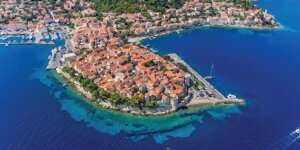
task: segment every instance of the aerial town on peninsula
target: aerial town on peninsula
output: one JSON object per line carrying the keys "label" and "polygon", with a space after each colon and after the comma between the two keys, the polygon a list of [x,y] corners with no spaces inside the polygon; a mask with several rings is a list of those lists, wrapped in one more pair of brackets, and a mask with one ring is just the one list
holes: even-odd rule
{"label": "aerial town on peninsula", "polygon": [[[42,0],[38,1],[28,0],[1,0],[0,5],[0,38],[19,37],[30,40],[27,44],[45,44],[45,41],[61,38],[65,40],[65,48],[59,47],[52,50],[49,62],[48,69],[54,69],[92,102],[104,107],[140,115],[159,115],[175,111],[179,108],[195,105],[240,104],[245,102],[232,95],[225,97],[212,86],[186,63],[175,54],[160,56],[147,47],[140,45],[139,41],[146,38],[152,38],[164,34],[202,26],[234,27],[258,29],[272,29],[281,27],[271,14],[261,9],[250,0],[186,0],[182,1],[172,0],[165,1],[157,0],[142,0],[135,3],[130,1],[119,0],[115,2],[92,0]],[[12,43],[2,43],[7,45]]]}

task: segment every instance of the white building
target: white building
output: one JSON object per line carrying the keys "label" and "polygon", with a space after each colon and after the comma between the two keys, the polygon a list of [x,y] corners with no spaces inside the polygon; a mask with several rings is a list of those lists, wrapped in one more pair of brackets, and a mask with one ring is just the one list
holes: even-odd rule
{"label": "white building", "polygon": [[66,61],[70,61],[75,59],[76,58],[76,54],[74,53],[67,53],[69,54],[64,54],[61,60],[64,62]]}

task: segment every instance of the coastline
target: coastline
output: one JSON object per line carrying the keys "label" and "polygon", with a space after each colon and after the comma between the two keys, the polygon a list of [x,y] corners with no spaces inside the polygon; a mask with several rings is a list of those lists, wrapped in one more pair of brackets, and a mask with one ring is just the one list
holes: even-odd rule
{"label": "coastline", "polygon": [[284,25],[283,27],[280,23],[279,26],[277,26],[272,28],[268,27],[253,27],[242,25],[205,25],[201,24],[199,25],[195,25],[186,29],[182,28],[174,30],[164,31],[154,35],[145,35],[137,37],[130,37],[128,38],[128,42],[133,43],[139,43],[144,40],[158,37],[163,36],[177,32],[178,33],[189,31],[196,29],[207,28],[216,28],[233,29],[247,29],[257,31],[270,31],[284,29]]}
{"label": "coastline", "polygon": [[163,109],[159,108],[151,109],[146,108],[148,109],[143,108],[143,109],[134,108],[122,105],[116,106],[112,106],[110,103],[100,99],[96,100],[93,98],[91,93],[79,85],[81,84],[71,78],[69,74],[65,72],[63,72],[61,67],[56,68],[56,73],[66,81],[68,81],[70,87],[84,96],[86,99],[88,101],[99,107],[99,106],[105,109],[107,109],[115,111],[129,114],[139,116],[158,116],[176,113],[183,108],[188,110],[189,109],[193,107],[200,109],[225,105],[244,105],[245,101],[241,99],[234,99],[226,98],[216,89],[200,75],[185,62],[177,55],[173,53],[168,55],[176,62],[179,62],[184,64],[184,65],[188,67],[189,71],[199,80],[204,83],[205,86],[209,88],[215,94],[219,96],[215,98],[202,98],[194,97],[187,100],[184,100],[178,104],[178,108],[174,110],[175,109]]}
{"label": "coastline", "polygon": [[242,106],[246,104],[244,101],[238,102],[240,101],[230,101],[229,99],[228,103],[224,101],[216,100],[218,99],[210,100],[202,100],[198,102],[195,101],[189,104],[189,108],[187,109],[180,109],[172,111],[167,112],[155,113],[157,114],[151,113],[146,113],[148,114],[142,113],[135,113],[129,112],[125,110],[119,110],[121,109],[111,107],[111,105],[107,103],[98,103],[94,100],[92,98],[88,98],[89,93],[79,86],[76,85],[76,81],[74,82],[62,74],[55,71],[54,73],[58,76],[55,78],[59,78],[63,81],[59,81],[68,85],[68,89],[69,88],[81,96],[83,97],[80,99],[96,108],[99,108],[114,112],[121,113],[125,115],[136,116],[142,117],[145,116],[165,116],[180,113],[184,113],[190,111],[199,111],[213,108],[225,106],[230,105],[237,105]]}
{"label": "coastline", "polygon": [[[69,90],[74,94],[79,97],[79,100],[88,105],[89,105],[95,109],[99,109],[110,112],[111,113],[115,113],[118,115],[123,115],[138,118],[142,119],[146,117],[145,115],[139,115],[126,112],[124,112],[108,108],[103,107],[99,107],[99,105],[91,100],[92,99],[89,99],[75,88],[73,83],[72,83],[67,79],[63,76],[59,74],[55,71],[53,69],[53,72],[51,71],[55,77],[61,85],[65,84],[69,85],[65,87],[66,91],[67,89]],[[166,117],[188,113],[195,113],[200,111],[204,111],[208,110],[215,109],[223,108],[227,106],[231,106],[235,105],[236,107],[236,104],[222,104],[212,105],[214,104],[209,102],[207,103],[203,102],[202,104],[196,104],[192,105],[187,109],[181,109],[175,112],[162,115],[147,115],[147,117],[162,117]],[[246,103],[241,103],[237,105],[240,107],[242,107],[246,105]]]}

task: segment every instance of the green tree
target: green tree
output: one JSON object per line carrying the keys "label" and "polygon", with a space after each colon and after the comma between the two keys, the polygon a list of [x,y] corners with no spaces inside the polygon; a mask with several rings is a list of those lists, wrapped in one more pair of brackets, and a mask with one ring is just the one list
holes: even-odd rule
{"label": "green tree", "polygon": [[109,98],[108,98],[110,102],[113,106],[117,106],[117,105],[121,104],[122,101],[122,97],[117,93],[112,93]]}
{"label": "green tree", "polygon": [[157,102],[155,101],[150,101],[146,103],[145,106],[146,107],[152,109],[156,107],[157,106]]}

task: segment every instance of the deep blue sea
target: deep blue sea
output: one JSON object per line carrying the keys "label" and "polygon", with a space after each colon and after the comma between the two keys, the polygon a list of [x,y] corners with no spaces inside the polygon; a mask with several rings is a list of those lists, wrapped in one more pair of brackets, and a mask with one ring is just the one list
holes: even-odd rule
{"label": "deep blue sea", "polygon": [[[176,53],[186,61],[203,76],[210,74],[210,67],[213,62],[217,77],[210,81],[215,87],[225,94],[232,93],[247,100],[247,106],[230,106],[200,110],[194,109],[167,116],[146,118],[126,115],[120,113],[97,108],[85,102],[81,96],[68,87],[61,86],[63,82],[54,72],[45,70],[50,52],[54,46],[0,46],[0,150],[12,150],[69,149],[99,150],[136,149],[150,150],[157,149],[180,149],[223,150],[268,150],[277,149],[300,150],[300,140],[289,134],[300,126],[300,0],[259,0],[258,4],[276,16],[285,29],[273,31],[257,31],[241,29],[209,28],[202,28],[186,31],[179,34],[175,33],[152,40],[147,40],[142,43],[158,50],[160,54]],[[57,45],[62,45],[64,41],[57,41]]]}

